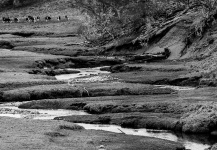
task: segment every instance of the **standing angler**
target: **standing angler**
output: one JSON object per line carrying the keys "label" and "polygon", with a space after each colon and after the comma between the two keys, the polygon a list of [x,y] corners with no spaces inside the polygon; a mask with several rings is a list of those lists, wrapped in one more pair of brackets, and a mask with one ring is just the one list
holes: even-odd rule
{"label": "standing angler", "polygon": [[68,21],[69,20],[67,15],[66,14],[65,19]]}

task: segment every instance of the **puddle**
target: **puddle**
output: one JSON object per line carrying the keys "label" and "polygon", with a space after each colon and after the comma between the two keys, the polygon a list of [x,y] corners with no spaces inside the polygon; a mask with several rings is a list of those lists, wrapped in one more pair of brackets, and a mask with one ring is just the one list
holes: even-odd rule
{"label": "puddle", "polygon": [[179,142],[183,144],[186,148],[186,149],[195,150],[204,150],[214,144],[216,141],[211,142],[206,136],[203,138],[198,139],[198,135],[194,137],[193,136],[181,135],[178,136],[174,133],[169,131],[163,130],[158,130],[140,129],[133,129],[123,128],[119,126],[115,125],[105,125],[87,124],[77,123],[77,124],[82,126],[86,129],[101,130],[118,133],[124,133],[130,135],[135,135],[142,136],[151,137],[168,140],[170,141]]}

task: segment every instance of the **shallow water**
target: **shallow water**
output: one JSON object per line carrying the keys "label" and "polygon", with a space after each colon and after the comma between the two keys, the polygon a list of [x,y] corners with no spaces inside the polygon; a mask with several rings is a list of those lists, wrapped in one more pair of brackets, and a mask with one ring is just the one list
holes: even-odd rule
{"label": "shallow water", "polygon": [[55,109],[57,110],[52,109],[48,110],[40,109],[20,109],[15,105],[10,105],[11,103],[9,105],[7,104],[1,104],[0,107],[0,116],[10,117],[17,118],[34,119],[46,120],[55,119],[53,118],[61,116],[78,115],[89,115],[86,112],[82,111],[69,110],[61,109]]}
{"label": "shallow water", "polygon": [[193,87],[188,87],[178,86],[164,85],[154,85],[161,88],[169,88],[179,91],[185,91],[194,90],[197,88]]}
{"label": "shallow water", "polygon": [[[72,69],[71,70],[75,70],[80,71],[80,73],[70,74],[64,74],[55,76],[57,80],[68,80],[78,78],[84,77],[92,75],[94,76],[101,75],[105,75],[111,73],[107,71],[102,71],[99,69],[103,67],[97,67],[95,68],[84,68],[76,69]],[[69,70],[71,69],[69,69],[67,69]]]}
{"label": "shallow water", "polygon": [[[209,135],[193,135],[177,134],[173,132],[164,130],[160,130],[140,129],[135,129],[123,128],[119,126],[115,125],[106,125],[86,124],[78,123],[78,125],[80,125],[87,129],[101,130],[113,132],[118,133],[123,133],[131,135],[136,135],[141,136],[152,137],[182,143],[187,149],[196,150],[204,150],[212,145],[217,142],[217,140],[209,137]],[[0,104],[0,116],[28,119],[38,119],[42,120],[49,119],[53,119],[56,117],[74,115],[87,115],[87,113],[82,111],[66,110],[60,109],[54,110],[32,109],[19,109],[18,106],[21,103],[9,103],[5,104]],[[7,109],[6,113],[3,111]]]}
{"label": "shallow water", "polygon": [[[142,136],[151,137],[168,140],[170,141],[179,142],[183,144],[186,148],[186,149],[197,150],[204,150],[209,147],[217,141],[214,141],[214,139],[211,143],[211,141],[207,135],[203,135],[204,137],[197,138],[197,135],[196,137],[184,135],[183,134],[179,135],[177,135],[174,133],[169,131],[163,130],[158,130],[140,129],[135,129],[123,128],[119,126],[115,125],[103,125],[91,124],[87,124],[77,123],[77,124],[82,126],[86,129],[102,130],[107,131],[118,133],[124,133],[130,135],[135,135]],[[199,134],[198,136],[200,136]]]}

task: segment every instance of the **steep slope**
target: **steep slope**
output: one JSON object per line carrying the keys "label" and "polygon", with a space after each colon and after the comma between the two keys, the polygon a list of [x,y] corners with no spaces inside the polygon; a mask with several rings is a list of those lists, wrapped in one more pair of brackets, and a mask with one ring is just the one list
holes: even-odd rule
{"label": "steep slope", "polygon": [[[136,36],[132,36],[127,38],[123,38],[109,44],[103,47],[103,53],[110,55],[139,54],[150,53],[154,54],[159,52],[163,52],[165,48],[169,49],[171,53],[169,60],[198,59],[203,59],[215,53],[217,36],[216,35],[216,24],[215,18],[210,24],[209,20],[205,20],[201,10],[195,9],[188,9],[190,10],[185,10],[179,13],[171,18],[160,24],[156,27],[154,26],[150,29],[145,29],[144,33],[138,37]],[[195,30],[200,30],[200,29],[204,31],[201,35],[196,35]]]}
{"label": "steep slope", "polygon": [[36,3],[31,3],[31,5],[24,5],[23,7],[19,7],[15,8],[14,7],[2,10],[0,16],[1,17],[25,17],[29,15],[33,16],[37,16],[44,17],[48,15],[49,16],[54,17],[66,15],[71,16],[75,15],[75,10],[70,8],[70,0],[41,0],[39,1],[34,2]]}

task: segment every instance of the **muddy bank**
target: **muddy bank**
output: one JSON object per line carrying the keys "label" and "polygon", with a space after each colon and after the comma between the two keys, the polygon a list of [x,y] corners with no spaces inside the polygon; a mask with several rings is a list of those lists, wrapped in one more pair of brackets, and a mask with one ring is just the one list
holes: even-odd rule
{"label": "muddy bank", "polygon": [[188,66],[185,66],[185,64],[181,62],[171,62],[167,61],[169,62],[155,63],[133,64],[125,64],[115,65],[108,67],[101,68],[101,70],[111,71],[110,72],[112,77],[117,78],[124,82],[133,83],[151,84],[154,85],[165,85],[184,86],[206,86],[204,85],[212,86],[216,85],[211,83],[215,83],[209,80],[205,80],[203,74],[199,72],[191,72],[191,71]]}
{"label": "muddy bank", "polygon": [[121,81],[131,83],[141,83],[143,84],[162,85],[187,86],[200,87],[216,87],[217,85],[217,81],[215,77],[215,73],[209,72],[204,73],[204,72],[199,71],[195,71],[189,68],[190,67],[183,62],[179,61],[172,62],[174,61],[165,61],[165,62],[137,64],[126,64],[116,65],[109,67],[102,68],[102,70],[106,70],[112,72],[111,76],[115,78],[119,78]]}
{"label": "muddy bank", "polygon": [[142,71],[137,71],[125,72],[115,73],[111,74],[112,77],[121,79],[123,82],[134,83],[150,84],[155,85],[165,85],[184,86],[192,86],[196,87],[200,85],[200,80],[202,79],[202,75],[200,73],[194,74],[188,74],[188,71],[168,71],[150,70],[152,71],[146,70],[140,70]]}
{"label": "muddy bank", "polygon": [[76,74],[81,72],[77,70],[60,69],[34,69],[27,72],[30,74],[40,74],[44,75],[53,76],[64,74]]}
{"label": "muddy bank", "polygon": [[37,68],[38,68],[42,69],[46,67],[47,68],[56,68],[54,69],[61,68],[61,69],[68,68],[82,68],[95,67],[106,66],[110,66],[118,64],[122,64],[123,62],[122,60],[118,59],[110,59],[99,57],[71,57],[69,58],[51,59],[47,59],[39,61],[36,61],[33,66]]}

